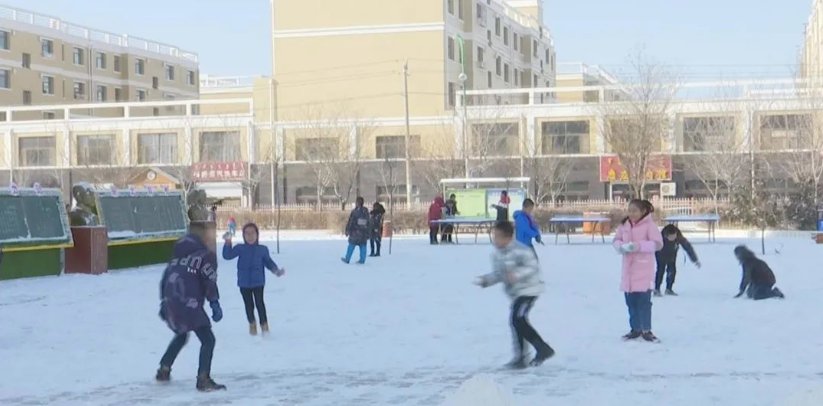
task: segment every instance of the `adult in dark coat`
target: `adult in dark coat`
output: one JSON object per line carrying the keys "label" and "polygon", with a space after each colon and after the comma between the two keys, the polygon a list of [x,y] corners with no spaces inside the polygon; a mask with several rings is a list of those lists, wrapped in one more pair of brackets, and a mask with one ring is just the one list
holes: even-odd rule
{"label": "adult in dark coat", "polygon": [[765,262],[757,258],[753,252],[743,245],[735,247],[734,252],[742,267],[742,277],[738,293],[735,298],[741,297],[745,292],[749,298],[756,300],[768,299],[773,297],[784,298],[783,294],[778,288],[774,287],[776,280],[774,273]]}
{"label": "adult in dark coat", "polygon": [[[453,217],[458,215],[459,213],[457,206],[456,194],[451,194],[448,199],[445,203],[445,217]],[[448,224],[443,227],[441,241],[451,243],[453,242],[452,235],[454,232],[454,225]]]}
{"label": "adult in dark coat", "polygon": [[661,287],[665,273],[666,277],[666,294],[677,296],[673,289],[673,285],[675,281],[677,271],[676,266],[676,262],[680,246],[682,246],[690,259],[699,269],[701,265],[693,247],[674,224],[669,224],[663,228],[661,232],[663,239],[663,248],[655,253],[657,266],[654,295],[661,296]]}
{"label": "adult in dark coat", "polygon": [[161,303],[160,316],[175,334],[160,362],[156,377],[158,381],[169,381],[171,368],[180,351],[186,343],[189,333],[193,331],[201,342],[199,365],[196,388],[201,391],[223,390],[226,386],[215,383],[210,376],[211,365],[215,343],[215,339],[208,316],[202,306],[208,301],[212,310],[212,319],[218,323],[222,318],[222,310],[219,303],[219,294],[217,286],[217,260],[215,251],[216,239],[214,222],[191,222],[189,234],[177,241],[173,249],[173,256],[166,268],[161,279],[160,290]]}
{"label": "adult in dark coat", "polygon": [[385,209],[379,202],[375,202],[370,213],[370,256],[376,257],[380,256],[383,228],[383,220],[385,213]]}
{"label": "adult in dark coat", "polygon": [[340,259],[345,263],[349,264],[355,248],[358,247],[360,256],[358,263],[361,264],[365,263],[366,253],[366,244],[369,238],[369,210],[364,205],[364,199],[361,197],[356,197],[356,206],[350,214],[345,231],[349,243],[345,257]]}

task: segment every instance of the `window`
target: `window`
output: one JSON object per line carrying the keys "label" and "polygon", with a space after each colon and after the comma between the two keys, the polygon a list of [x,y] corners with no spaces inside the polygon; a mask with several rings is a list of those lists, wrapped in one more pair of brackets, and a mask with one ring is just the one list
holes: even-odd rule
{"label": "window", "polygon": [[98,85],[96,88],[96,95],[95,100],[98,101],[103,102],[107,101],[107,88],[106,86]]}
{"label": "window", "polygon": [[533,81],[531,85],[531,87],[537,87],[539,82],[538,80],[538,76],[536,75],[533,76]]}
{"label": "window", "polygon": [[138,162],[141,164],[161,164],[159,163],[172,164],[177,162],[177,133],[152,133],[148,134],[138,134]]}
{"label": "window", "polygon": [[9,69],[4,68],[0,68],[0,89],[10,89],[11,85],[11,70]]}
{"label": "window", "polygon": [[487,30],[487,42],[490,47],[492,44],[492,38],[491,31],[489,30]]}
{"label": "window", "polygon": [[520,79],[520,72],[516,69],[515,68],[513,72],[514,84],[515,86],[519,86],[520,82],[519,77]]}
{"label": "window", "polygon": [[328,160],[337,158],[340,154],[338,140],[334,138],[299,138],[295,140],[295,147],[296,159],[300,161],[305,161]]}
{"label": "window", "polygon": [[196,81],[196,76],[194,71],[187,71],[187,77],[186,75],[187,80],[186,81],[188,85],[193,86],[195,85]]}
{"label": "window", "polygon": [[146,100],[147,92],[146,90],[142,89],[138,89],[136,93],[137,97],[137,101],[144,101]]}
{"label": "window", "polygon": [[56,113],[52,111],[44,111],[42,114],[44,120],[52,120],[56,118]]}
{"label": "window", "polygon": [[458,18],[462,20],[464,20],[464,1],[462,0],[455,0],[457,1],[458,13]]}
{"label": "window", "polygon": [[166,80],[172,81],[175,80],[175,71],[174,66],[166,64],[164,67],[165,71],[165,76]]}
{"label": "window", "polygon": [[533,56],[536,57],[538,56],[538,42],[537,40],[533,40]]}
{"label": "window", "polygon": [[500,17],[495,17],[495,34],[496,36],[500,36],[501,34],[501,21]]}
{"label": "window", "polygon": [[85,51],[81,48],[76,47],[74,48],[73,49],[73,63],[76,65],[85,65]]}
{"label": "window", "polygon": [[32,68],[31,67],[31,54],[27,53],[23,53],[22,56],[22,67],[28,69]]}
{"label": "window", "polygon": [[32,95],[31,91],[25,90],[23,92],[23,105],[31,105],[32,103]]}
{"label": "window", "polygon": [[54,95],[54,77],[45,75],[41,75],[42,89],[42,93],[46,95]]}
{"label": "window", "polygon": [[159,78],[155,76],[155,77],[152,78],[152,88],[156,90],[159,89]]}
{"label": "window", "polygon": [[448,0],[447,3],[448,14],[454,15],[454,1],[456,0]]}
{"label": "window", "polygon": [[477,21],[481,27],[485,27],[486,25],[486,9],[482,4],[478,3],[476,6]]}
{"label": "window", "polygon": [[484,48],[479,46],[477,48],[477,57],[478,65],[481,67],[485,66],[484,65]]}
{"label": "window", "polygon": [[93,165],[110,165],[114,163],[114,135],[80,135],[77,139],[77,164],[86,166]]}
{"label": "window", "polygon": [[[377,136],[375,139],[375,144],[376,158],[380,159],[405,158],[406,148],[405,141],[406,137],[403,135],[392,135],[390,136]],[[410,147],[409,151],[410,157],[415,157],[419,155],[420,140],[420,136],[416,135],[410,135]]]}
{"label": "window", "polygon": [[2,30],[0,30],[0,49],[5,50],[9,50],[10,48],[10,32]]}
{"label": "window", "polygon": [[452,37],[448,37],[447,43],[447,47],[448,59],[452,60],[453,62],[455,59],[455,42],[453,38]]}
{"label": "window", "polygon": [[454,107],[456,104],[456,86],[454,82],[449,82],[448,84],[448,88],[447,103],[448,107]]}
{"label": "window", "polygon": [[74,82],[73,87],[73,96],[75,100],[79,100],[87,98],[86,97],[86,84],[83,82]]}
{"label": "window", "polygon": [[812,116],[805,114],[787,114],[783,115],[770,115],[761,117],[760,124],[760,148],[764,150],[796,149],[797,148],[806,147],[805,136],[814,130],[814,125]]}
{"label": "window", "polygon": [[114,90],[114,97],[116,102],[118,102],[122,101],[122,89],[118,87],[117,86]]}
{"label": "window", "polygon": [[205,131],[200,134],[200,162],[232,162],[241,160],[240,131]]}
{"label": "window", "polygon": [[48,39],[41,39],[41,55],[44,57],[53,57],[53,53],[54,45],[52,40]]}
{"label": "window", "polygon": [[504,45],[508,46],[509,44],[509,29],[508,27],[504,27],[503,34],[503,39]]}
{"label": "window", "polygon": [[106,69],[107,62],[107,58],[106,54],[101,52],[97,52],[96,54],[95,61],[96,59],[95,65],[97,69],[101,69],[102,70]]}
{"label": "window", "polygon": [[144,75],[145,73],[145,60],[143,59],[136,59],[135,62],[135,73],[138,75]]}
{"label": "window", "polygon": [[520,39],[517,33],[513,33],[513,38],[512,43],[514,50],[518,50],[519,48],[519,43]]}
{"label": "window", "polygon": [[510,79],[510,67],[508,64],[504,64],[504,81],[505,83],[509,83]]}
{"label": "window", "polygon": [[113,56],[113,68],[114,72],[121,72],[121,57],[119,56]]}
{"label": "window", "polygon": [[546,49],[545,54],[545,60],[547,64],[551,64],[551,51],[550,49]]}
{"label": "window", "polygon": [[571,154],[588,153],[589,131],[590,126],[588,121],[562,121],[560,122],[546,122],[542,123],[542,153],[547,155],[550,154]]}
{"label": "window", "polygon": [[19,161],[19,165],[24,167],[51,166],[55,165],[55,137],[22,137],[18,139]]}
{"label": "window", "polygon": [[493,86],[493,80],[491,71],[487,72],[487,86],[488,88],[492,88]]}
{"label": "window", "polygon": [[725,116],[727,117],[688,117],[683,119],[683,131],[684,151],[728,150],[729,144],[725,148],[722,142],[734,140],[735,134],[735,117]]}
{"label": "window", "polygon": [[500,156],[512,156],[518,154],[520,145],[519,140],[519,125],[515,122],[501,122],[503,123],[483,124],[473,124],[471,127],[472,135],[472,139],[470,143],[472,154],[477,157]]}
{"label": "window", "polygon": [[497,58],[496,56],[496,74],[497,76],[501,76],[502,74],[502,58],[498,56]]}

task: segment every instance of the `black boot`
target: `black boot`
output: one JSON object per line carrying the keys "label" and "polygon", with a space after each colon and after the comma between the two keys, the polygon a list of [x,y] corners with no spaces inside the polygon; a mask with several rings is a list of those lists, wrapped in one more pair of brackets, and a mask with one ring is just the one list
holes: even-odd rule
{"label": "black boot", "polygon": [[225,385],[218,384],[211,379],[209,375],[199,375],[197,379],[196,387],[198,391],[205,392],[209,392],[217,390],[227,390]]}
{"label": "black boot", "polygon": [[534,359],[530,362],[529,366],[535,367],[539,366],[546,360],[554,356],[555,352],[550,346],[546,346],[548,347],[538,352]]}
{"label": "black boot", "polygon": [[170,367],[162,366],[157,370],[156,376],[156,380],[159,382],[166,382],[170,381]]}
{"label": "black boot", "polygon": [[515,356],[511,361],[504,365],[505,368],[512,369],[525,369],[528,367],[528,363],[526,360],[526,356]]}
{"label": "black boot", "polygon": [[665,292],[666,295],[671,296],[678,296],[678,294],[674,292],[671,288],[667,288]]}
{"label": "black boot", "polygon": [[635,330],[631,330],[631,331],[623,336],[623,340],[633,340],[640,337],[643,334],[639,331]]}

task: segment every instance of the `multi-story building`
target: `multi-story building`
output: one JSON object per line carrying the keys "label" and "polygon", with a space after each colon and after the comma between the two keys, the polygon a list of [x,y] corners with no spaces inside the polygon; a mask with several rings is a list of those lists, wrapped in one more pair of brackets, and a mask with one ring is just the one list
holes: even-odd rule
{"label": "multi-story building", "polygon": [[819,0],[812,0],[812,10],[806,25],[805,32],[804,42],[800,58],[801,77],[811,79],[820,80],[823,76],[823,53],[821,52],[823,47],[823,1]]}
{"label": "multi-story building", "polygon": [[[0,106],[31,106],[116,102],[196,99],[199,93],[198,55],[173,46],[126,35],[121,35],[68,23],[58,18],[0,5]],[[61,118],[59,110],[28,111],[18,113],[31,118],[32,113],[42,114],[42,118]]]}
{"label": "multi-story building", "polygon": [[[599,66],[580,63],[559,63],[557,66],[556,87],[567,89],[555,95],[556,100],[561,103],[584,102],[593,102],[598,101],[599,93],[590,91],[598,86],[612,86],[618,84],[618,80],[611,74]],[[604,93],[605,101],[619,101],[625,94],[623,91],[610,89]],[[577,91],[567,91],[571,88],[581,89]],[[588,92],[583,92],[588,88]]]}

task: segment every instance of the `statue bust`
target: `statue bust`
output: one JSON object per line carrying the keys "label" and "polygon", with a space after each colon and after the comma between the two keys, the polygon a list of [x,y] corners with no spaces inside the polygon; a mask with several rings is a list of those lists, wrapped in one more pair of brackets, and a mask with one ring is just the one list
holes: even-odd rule
{"label": "statue bust", "polygon": [[192,189],[187,196],[188,212],[189,221],[206,221],[210,220],[210,212],[206,205],[207,197],[205,191],[198,189]]}
{"label": "statue bust", "polygon": [[72,188],[72,195],[76,203],[75,207],[69,212],[70,226],[98,226],[99,224],[95,199],[94,196],[94,189],[89,183],[77,183]]}

